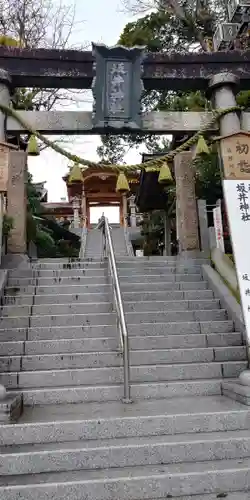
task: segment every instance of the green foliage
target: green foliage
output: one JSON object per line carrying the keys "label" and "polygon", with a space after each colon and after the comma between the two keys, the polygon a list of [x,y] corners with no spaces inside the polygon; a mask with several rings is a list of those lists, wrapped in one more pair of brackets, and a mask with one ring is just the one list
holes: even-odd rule
{"label": "green foliage", "polygon": [[123,143],[123,138],[120,136],[114,136],[109,134],[102,137],[102,145],[97,148],[97,153],[101,161],[109,164],[124,163],[125,147]]}
{"label": "green foliage", "polygon": [[145,46],[147,51],[154,52],[158,52],[167,48],[170,46],[174,47],[177,41],[174,39],[172,26],[173,20],[173,16],[167,12],[160,11],[156,11],[134,22],[128,23],[125,27],[119,39],[118,43],[128,47],[132,47],[135,45]]}
{"label": "green foliage", "polygon": [[72,246],[71,242],[67,241],[62,239],[58,241],[58,249],[57,247],[58,256],[63,256],[71,258],[77,258],[79,255],[79,249]]}
{"label": "green foliage", "polygon": [[143,247],[144,255],[160,255],[160,246],[163,241],[164,237],[164,223],[163,212],[159,211],[154,211],[149,214],[144,214],[142,225],[141,233],[144,238]]}
{"label": "green foliage", "polygon": [[206,200],[208,204],[215,204],[217,200],[223,197],[220,168],[219,164],[217,151],[216,150],[207,155],[202,155],[196,158],[194,162],[194,167],[196,171],[196,194],[197,198],[202,198]]}
{"label": "green foliage", "polygon": [[218,16],[222,15],[221,9],[215,10],[211,1],[209,1],[200,8],[194,9],[191,2],[182,2],[181,8],[178,11],[173,9],[159,8],[132,23],[128,23],[120,36],[119,43],[129,47],[136,45],[145,45],[147,50],[153,52],[165,51],[179,53],[184,53],[193,50],[207,38],[211,38],[213,34],[214,29]]}
{"label": "green foliage", "polygon": [[43,211],[42,205],[41,205],[38,192],[37,192],[35,187],[33,183],[32,182],[32,176],[28,171],[27,174],[26,188],[27,198],[27,212],[36,215],[41,215]]}
{"label": "green foliage", "polygon": [[[128,47],[136,45],[144,45],[146,51],[167,53],[171,57],[177,53],[182,54],[202,49],[207,51],[208,47],[207,40],[211,39],[217,22],[226,20],[226,8],[224,0],[216,1],[212,0],[188,2],[181,0],[169,3],[166,9],[166,3],[156,0],[154,11],[149,13],[133,22],[128,23],[121,34],[118,43]],[[144,111],[154,110],[165,111],[171,110],[176,111],[197,111],[210,108],[210,104],[206,99],[203,92],[190,92],[154,91],[145,91],[142,101],[142,107]],[[102,137],[103,147],[98,148],[98,153],[102,159],[106,158],[111,159],[124,158],[127,148],[137,147],[143,143],[146,151],[157,150],[157,143],[161,143],[161,138],[153,136],[144,137],[139,134],[132,134],[124,138],[116,136],[113,140],[110,136],[107,142],[106,137]],[[143,6],[143,0],[139,0],[138,5]]]}
{"label": "green foliage", "polygon": [[3,217],[3,223],[2,232],[3,236],[8,237],[9,232],[10,232],[13,227],[14,222],[13,218],[8,216],[9,215],[4,214]]}
{"label": "green foliage", "polygon": [[[196,0],[189,2],[182,0],[167,2],[163,0],[155,0],[151,5],[155,7],[153,11],[126,25],[119,39],[119,43],[128,47],[136,45],[144,45],[146,52],[159,52],[166,53],[174,58],[176,53],[183,54],[193,52],[209,50],[209,42],[212,38],[215,27],[219,22],[227,21],[227,3],[223,0]],[[211,104],[206,98],[204,92],[196,91],[181,92],[177,91],[145,91],[142,100],[142,111],[199,111],[211,109]],[[217,199],[223,197],[222,191],[220,170],[218,161],[217,150],[213,149],[210,155],[203,155],[196,159],[194,164],[196,180],[196,196],[207,200],[209,204],[215,203]],[[137,134],[131,134],[125,138],[117,135],[113,141],[110,137],[108,142],[102,138],[106,153],[100,157],[113,158],[124,157],[126,150],[126,145],[130,148],[143,144],[146,151],[153,153],[164,150],[162,139],[156,136],[143,137]],[[163,219],[161,214],[154,212],[144,218],[142,228],[148,252],[155,252],[163,229]],[[237,104],[250,108],[250,91],[243,91],[237,95]],[[137,4],[143,7],[143,0],[137,0]],[[173,207],[175,194],[173,193],[172,199]],[[176,216],[172,210],[172,217]]]}
{"label": "green foliage", "polygon": [[143,248],[144,252],[144,255],[157,255],[161,254],[161,249],[164,245],[164,225],[165,213],[167,214],[170,228],[174,240],[175,238],[175,226],[176,204],[176,190],[175,185],[173,185],[165,188],[165,189],[168,194],[165,210],[165,212],[162,210],[155,210],[149,213],[145,213],[141,225],[141,234],[144,238]]}
{"label": "green foliage", "polygon": [[56,251],[57,249],[56,244],[51,234],[43,229],[37,227],[35,241],[38,251],[38,256],[41,257],[55,257],[56,255]]}
{"label": "green foliage", "polygon": [[43,208],[40,202],[39,197],[34,185],[32,183],[32,176],[28,172],[27,177],[27,225],[26,223],[27,231],[27,242],[34,242],[37,248],[38,257],[48,257],[52,258],[57,257],[78,257],[79,253],[79,249],[76,244],[72,246],[71,242],[63,240],[58,240],[58,236],[50,229],[41,224],[39,220],[39,216],[42,216]]}
{"label": "green foliage", "polygon": [[240,91],[236,97],[236,100],[238,105],[244,107],[247,111],[250,107],[250,91]]}

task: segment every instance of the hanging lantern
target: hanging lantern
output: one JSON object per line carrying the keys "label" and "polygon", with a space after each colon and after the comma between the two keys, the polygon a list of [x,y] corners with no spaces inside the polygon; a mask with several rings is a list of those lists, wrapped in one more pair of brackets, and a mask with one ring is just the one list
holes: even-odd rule
{"label": "hanging lantern", "polygon": [[198,139],[194,155],[194,158],[202,154],[209,154],[210,152],[209,148],[205,140],[203,135],[200,135]]}
{"label": "hanging lantern", "polygon": [[19,47],[21,46],[21,42],[19,42],[13,38],[9,36],[5,35],[0,35],[0,45],[10,47]]}
{"label": "hanging lantern", "polygon": [[170,168],[169,167],[166,161],[165,163],[161,166],[158,178],[158,182],[163,185],[168,185],[172,184],[173,180],[173,179]]}
{"label": "hanging lantern", "polygon": [[69,184],[71,184],[79,182],[83,182],[82,172],[80,167],[79,164],[75,163],[71,169],[69,174],[68,183]]}
{"label": "hanging lantern", "polygon": [[128,181],[126,175],[125,176],[124,172],[120,172],[117,179],[116,187],[116,191],[121,193],[125,193],[129,191],[130,190]]}
{"label": "hanging lantern", "polygon": [[36,137],[35,135],[31,135],[28,142],[27,149],[27,154],[30,156],[39,156],[40,154],[40,152]]}

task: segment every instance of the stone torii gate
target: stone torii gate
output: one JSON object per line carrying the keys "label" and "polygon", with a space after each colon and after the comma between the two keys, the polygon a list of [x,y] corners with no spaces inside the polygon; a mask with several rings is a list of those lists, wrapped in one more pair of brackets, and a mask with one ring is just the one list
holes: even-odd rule
{"label": "stone torii gate", "polygon": [[[188,134],[196,131],[211,118],[209,113],[172,113],[158,112],[141,115],[140,100],[143,85],[145,89],[198,90],[208,90],[216,108],[225,109],[236,107],[235,88],[250,89],[250,51],[168,56],[164,54],[149,55],[143,62],[143,48],[126,49],[118,46],[110,49],[102,45],[94,45],[94,54],[96,62],[95,71],[93,65],[94,59],[92,52],[36,50],[27,50],[0,48],[0,104],[9,106],[11,87],[67,88],[92,88],[95,101],[94,114],[81,112],[37,112],[21,111],[20,115],[36,130],[48,134],[80,134],[125,133]],[[186,253],[199,250],[198,223],[193,169],[189,168],[192,161],[193,152],[187,151],[177,155],[174,159],[176,185],[179,238],[182,250]],[[8,211],[15,218],[15,226],[10,239],[10,252],[15,253],[26,253],[25,230],[26,215],[24,178],[26,165],[26,154],[18,151],[9,151],[9,177],[7,187]],[[226,136],[241,130],[250,131],[250,113],[242,113],[241,120],[233,109],[220,119],[220,134]],[[0,142],[4,142],[8,133],[19,135],[25,131],[15,119],[7,117],[1,111],[0,116]],[[126,90],[118,99],[114,89],[112,75],[118,72],[119,80],[122,76]],[[6,147],[3,147],[1,159],[3,168],[6,161]],[[2,399],[6,395],[2,389]]]}
{"label": "stone torii gate", "polygon": [[[11,88],[21,87],[58,88],[92,88],[95,99],[95,115],[90,112],[20,111],[20,116],[37,131],[47,134],[76,134],[129,133],[133,131],[143,134],[153,133],[158,134],[192,134],[211,119],[211,112],[156,112],[140,114],[140,99],[142,88],[149,89],[195,90],[208,88],[210,82],[215,82],[213,95],[224,95],[222,105],[228,107],[236,103],[232,92],[234,88],[230,74],[240,77],[239,85],[241,89],[250,88],[250,51],[242,52],[224,52],[169,56],[165,54],[153,54],[143,58],[143,48],[126,49],[118,46],[110,49],[102,45],[93,45],[93,53],[89,52],[45,50],[41,49],[31,51],[14,48],[0,47],[0,103],[9,105]],[[198,220],[192,169],[188,168],[192,160],[192,152],[185,152],[175,156],[175,170],[177,194],[178,231],[181,250],[188,251],[199,249]],[[9,157],[10,162],[8,188],[8,213],[15,219],[9,242],[9,252],[14,253],[24,253],[26,249],[24,176],[26,161],[25,153],[10,150]],[[114,115],[107,110],[107,99],[110,99],[110,81],[105,82],[105,71],[109,74],[114,64],[121,64],[132,78],[133,85],[128,86],[128,91],[125,97],[125,111]],[[15,119],[0,113],[0,141],[4,141],[7,133],[18,135],[25,131]],[[241,128],[250,131],[250,113],[242,113]],[[106,110],[102,105],[103,96],[106,100]],[[220,81],[217,76],[218,70],[223,76]],[[231,121],[230,115],[223,120]],[[96,70],[93,68],[96,59]]]}

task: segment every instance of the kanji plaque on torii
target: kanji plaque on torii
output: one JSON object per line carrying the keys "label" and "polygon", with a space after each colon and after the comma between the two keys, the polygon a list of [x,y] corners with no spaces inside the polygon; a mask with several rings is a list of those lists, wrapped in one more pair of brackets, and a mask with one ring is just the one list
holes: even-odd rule
{"label": "kanji plaque on torii", "polygon": [[93,114],[93,127],[99,129],[107,128],[112,129],[126,129],[137,130],[141,129],[142,124],[141,113],[141,97],[143,86],[141,75],[141,68],[144,51],[142,47],[136,47],[129,49],[121,46],[117,46],[109,48],[104,45],[99,45],[93,44],[93,53],[96,59],[95,68],[95,76],[93,80],[92,90],[94,99]]}

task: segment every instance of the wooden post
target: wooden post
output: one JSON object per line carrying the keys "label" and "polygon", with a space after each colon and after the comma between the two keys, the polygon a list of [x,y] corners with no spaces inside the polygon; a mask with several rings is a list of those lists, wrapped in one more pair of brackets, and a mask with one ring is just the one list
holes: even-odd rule
{"label": "wooden post", "polygon": [[90,207],[89,202],[87,199],[86,206],[86,225],[89,230],[90,227]]}
{"label": "wooden post", "polygon": [[119,216],[120,226],[123,226],[124,225],[123,212],[123,206],[122,199],[121,197],[119,208]]}

